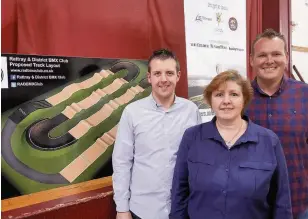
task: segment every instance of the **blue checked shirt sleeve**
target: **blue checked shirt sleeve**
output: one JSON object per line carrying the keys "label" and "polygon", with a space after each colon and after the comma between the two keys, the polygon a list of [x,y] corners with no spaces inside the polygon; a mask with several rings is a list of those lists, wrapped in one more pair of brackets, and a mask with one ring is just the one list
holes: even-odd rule
{"label": "blue checked shirt sleeve", "polygon": [[119,123],[118,129],[113,152],[112,156],[113,174],[113,180],[114,200],[116,204],[116,208],[117,212],[125,212],[129,211],[130,187],[131,174],[131,170],[133,163],[134,140],[132,119],[130,114],[127,112],[127,106],[124,110]]}
{"label": "blue checked shirt sleeve", "polygon": [[189,137],[188,130],[190,129],[186,130],[182,139],[181,144],[180,144],[175,167],[172,187],[171,194],[171,211],[169,217],[169,219],[187,219],[188,217],[187,207],[188,201],[189,192],[188,173],[188,166],[187,162],[188,150],[188,146],[189,142],[191,142]]}
{"label": "blue checked shirt sleeve", "polygon": [[[283,150],[279,140],[278,140],[276,145],[275,147],[275,151],[277,163],[277,167],[276,172],[274,178],[275,180],[273,184],[274,184],[274,188],[276,191],[275,187],[277,187],[277,191],[273,203],[274,203],[273,208],[273,219],[293,219],[292,215],[291,198],[289,183],[288,172],[285,158]],[[273,189],[272,187],[271,190]]]}

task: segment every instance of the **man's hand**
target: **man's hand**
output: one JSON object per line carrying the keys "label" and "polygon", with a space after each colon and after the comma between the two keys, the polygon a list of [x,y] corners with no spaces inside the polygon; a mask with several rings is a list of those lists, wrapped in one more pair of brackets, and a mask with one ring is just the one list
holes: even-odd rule
{"label": "man's hand", "polygon": [[132,219],[131,213],[129,212],[117,212],[117,214],[116,219]]}

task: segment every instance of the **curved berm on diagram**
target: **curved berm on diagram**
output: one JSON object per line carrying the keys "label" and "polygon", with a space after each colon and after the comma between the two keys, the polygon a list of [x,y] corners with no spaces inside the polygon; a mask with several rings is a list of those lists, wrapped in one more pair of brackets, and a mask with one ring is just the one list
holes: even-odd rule
{"label": "curved berm on diagram", "polygon": [[106,163],[111,157],[118,124],[123,110],[126,105],[150,94],[151,88],[146,79],[147,66],[142,62],[136,61],[119,60],[108,67],[83,77],[77,82],[72,82],[57,92],[50,92],[54,94],[44,99],[29,101],[6,113],[7,117],[2,117],[1,149],[2,157],[2,172],[6,177],[21,193],[26,194],[63,185],[90,180]]}

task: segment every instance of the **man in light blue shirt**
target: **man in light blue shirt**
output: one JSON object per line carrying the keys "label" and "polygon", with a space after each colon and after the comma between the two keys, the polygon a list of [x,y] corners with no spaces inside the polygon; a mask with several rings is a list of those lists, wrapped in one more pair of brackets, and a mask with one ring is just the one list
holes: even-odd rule
{"label": "man in light blue shirt", "polygon": [[170,193],[174,169],[178,148],[184,132],[187,128],[201,123],[201,118],[197,107],[192,101],[175,96],[175,89],[180,77],[180,69],[178,61],[174,54],[170,50],[161,49],[163,50],[154,51],[149,60],[147,77],[149,82],[152,86],[152,93],[147,97],[129,104],[124,110],[119,124],[112,158],[113,168],[113,178],[114,198],[116,205],[117,215],[117,219],[167,219],[170,211],[171,200]]}

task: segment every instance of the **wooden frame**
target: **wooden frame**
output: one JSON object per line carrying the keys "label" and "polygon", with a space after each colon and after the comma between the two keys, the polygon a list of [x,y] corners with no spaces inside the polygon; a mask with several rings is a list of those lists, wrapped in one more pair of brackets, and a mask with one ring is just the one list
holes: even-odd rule
{"label": "wooden frame", "polygon": [[26,218],[30,219],[45,218],[54,218],[61,219],[67,218],[67,215],[71,215],[71,218],[79,219],[84,218],[115,218],[116,211],[114,201],[113,203],[112,177],[104,177],[106,178],[97,179],[80,183],[39,192],[7,199],[1,201],[2,208],[1,211],[1,218]]}
{"label": "wooden frame", "polygon": [[296,46],[292,45],[292,51],[305,52],[307,52],[308,54],[308,47],[306,47]]}

